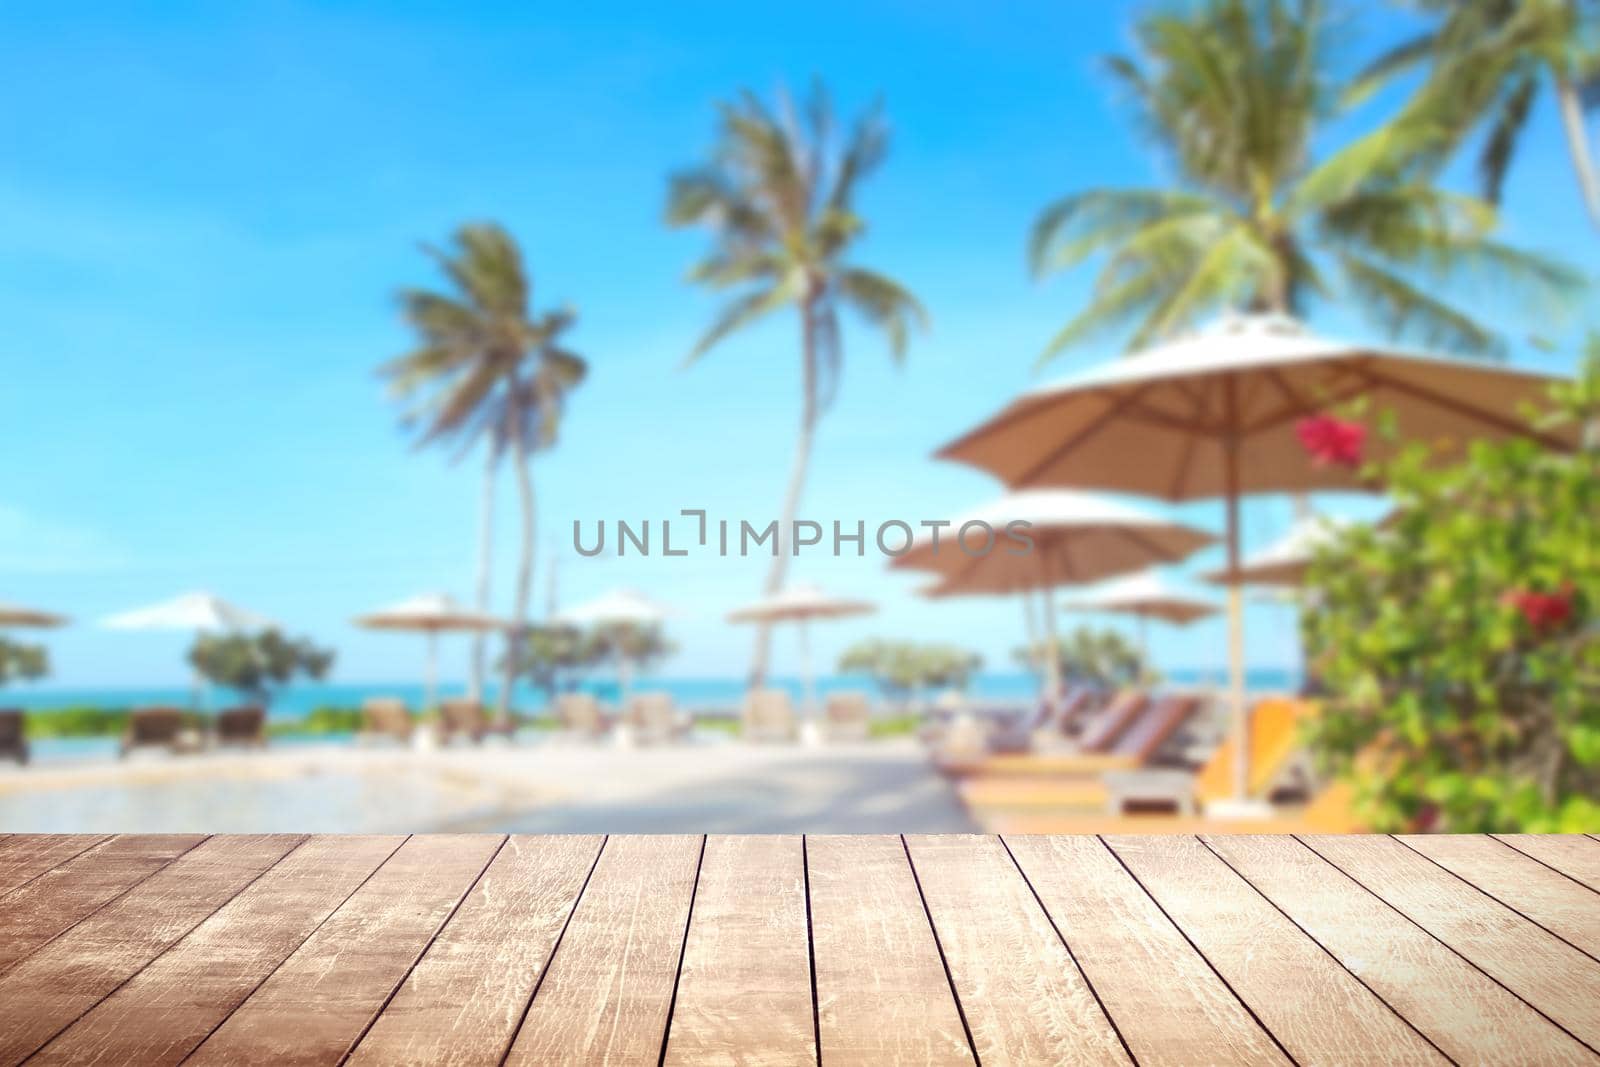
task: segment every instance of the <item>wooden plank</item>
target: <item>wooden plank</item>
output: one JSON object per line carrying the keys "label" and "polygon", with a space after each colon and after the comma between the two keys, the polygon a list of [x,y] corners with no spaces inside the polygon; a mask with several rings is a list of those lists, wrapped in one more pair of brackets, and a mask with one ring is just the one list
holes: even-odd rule
{"label": "wooden plank", "polygon": [[1600,962],[1600,896],[1588,888],[1489,837],[1480,835],[1406,835],[1396,838],[1495,899]]}
{"label": "wooden plank", "polygon": [[1190,1064],[1207,1061],[1240,1064],[1286,1064],[1288,1058],[1103,843],[1093,836],[1057,837],[1020,836],[1006,841],[1013,855],[1140,1064]]}
{"label": "wooden plank", "polygon": [[1497,839],[1555,869],[1600,893],[1600,843],[1585,835],[1503,834],[1495,835]]}
{"label": "wooden plank", "polygon": [[516,835],[509,839],[346,1061],[357,1064],[470,1064],[499,1062],[510,1045],[539,978],[574,907],[604,842],[600,836],[546,836]]}
{"label": "wooden plank", "polygon": [[1130,1063],[1116,1032],[1057,932],[998,838],[957,835],[907,837],[906,844],[970,1030],[976,1054],[983,1063],[1011,1062],[1071,1064]]}
{"label": "wooden plank", "polygon": [[337,1063],[361,1035],[484,870],[505,838],[500,835],[419,835],[411,838],[184,1062],[190,1065],[234,1065],[270,1067]]}
{"label": "wooden plank", "polygon": [[0,896],[10,893],[42,874],[105,841],[111,835],[69,834],[13,834],[0,841]]}
{"label": "wooden plank", "polygon": [[972,1064],[974,1060],[941,956],[901,839],[897,836],[807,836],[806,846],[822,1061],[831,1064],[858,1064],[864,1067],[887,1063]]}
{"label": "wooden plank", "polygon": [[0,977],[0,1064],[16,1063],[34,1051],[127,980],[306,839],[302,835],[215,836],[202,843],[116,901],[88,917]]}
{"label": "wooden plank", "polygon": [[1370,1064],[1377,1049],[1386,1063],[1447,1063],[1429,1043],[1194,837],[1114,836],[1106,840],[1147,891],[1298,1063]]}
{"label": "wooden plank", "polygon": [[594,1063],[653,1063],[660,1056],[703,843],[700,836],[614,836],[610,837],[533,1000],[506,1062],[510,1064]]}
{"label": "wooden plank", "polygon": [[1304,838],[1309,846],[1589,1046],[1600,1052],[1600,964],[1396,841],[1382,836],[1328,836]]}
{"label": "wooden plank", "polygon": [[676,1002],[667,1035],[666,1064],[815,1064],[816,1055],[801,837],[795,836],[712,836],[707,839],[680,973]]}
{"label": "wooden plank", "polygon": [[1212,849],[1372,990],[1457,1062],[1516,1065],[1527,1064],[1594,1063],[1593,1058],[1580,1044],[1505,989],[1292,837],[1217,835],[1205,839]]}
{"label": "wooden plank", "polygon": [[112,900],[126,892],[205,840],[205,835],[136,835],[111,838],[42,874],[8,895],[0,906],[0,973]]}
{"label": "wooden plank", "polygon": [[404,842],[403,836],[317,836],[305,843],[244,889],[171,948],[70,1026],[30,1059],[32,1064],[135,1063],[148,1067],[179,1063]]}

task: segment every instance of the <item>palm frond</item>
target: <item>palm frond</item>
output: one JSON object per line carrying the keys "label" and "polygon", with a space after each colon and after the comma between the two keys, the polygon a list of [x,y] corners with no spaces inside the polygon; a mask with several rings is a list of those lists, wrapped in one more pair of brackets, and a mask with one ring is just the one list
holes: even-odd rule
{"label": "palm frond", "polygon": [[840,272],[836,283],[840,299],[868,322],[884,331],[888,338],[892,356],[898,364],[904,361],[910,327],[927,329],[929,316],[921,303],[901,284],[881,274],[861,268],[850,268]]}
{"label": "palm frond", "polygon": [[1042,212],[1031,229],[1028,252],[1030,267],[1036,275],[1064,269],[1147,228],[1151,223],[1178,218],[1189,218],[1216,211],[1218,206],[1210,197],[1181,191],[1153,189],[1101,189],[1091,189],[1056,201]]}
{"label": "palm frond", "polygon": [[1413,340],[1430,347],[1468,355],[1499,357],[1504,353],[1504,343],[1492,332],[1458,309],[1446,303],[1392,271],[1353,255],[1338,256],[1344,280],[1360,308],[1393,338]]}
{"label": "palm frond", "polygon": [[799,295],[798,288],[790,283],[782,283],[745,294],[730,301],[721,311],[711,326],[701,337],[684,361],[684,365],[692,364],[730,335],[756,322],[786,305],[795,302]]}

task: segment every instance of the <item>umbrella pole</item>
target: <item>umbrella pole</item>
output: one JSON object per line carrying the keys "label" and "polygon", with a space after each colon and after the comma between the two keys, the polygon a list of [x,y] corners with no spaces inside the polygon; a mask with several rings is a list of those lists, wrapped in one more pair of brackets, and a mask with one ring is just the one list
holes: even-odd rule
{"label": "umbrella pole", "polygon": [[[1229,676],[1229,695],[1233,720],[1234,766],[1234,799],[1241,804],[1248,802],[1249,784],[1249,725],[1244,692],[1242,594],[1238,581],[1229,583],[1227,594]],[[1224,441],[1226,472],[1226,530],[1227,574],[1237,576],[1240,560],[1239,526],[1238,439],[1235,434]],[[1231,422],[1236,417],[1233,379],[1228,379],[1226,398]]]}
{"label": "umbrella pole", "polygon": [[1059,698],[1061,688],[1058,632],[1056,621],[1056,604],[1053,588],[1047,586],[1043,592],[1044,611],[1045,621],[1044,625],[1046,646],[1046,675],[1047,701],[1053,706]]}
{"label": "umbrella pole", "polygon": [[424,703],[421,713],[427,715],[436,703],[437,656],[437,630],[429,629],[426,634],[426,669]]}
{"label": "umbrella pole", "polygon": [[1140,613],[1137,617],[1138,637],[1138,645],[1141,671],[1146,674],[1151,673],[1148,648],[1148,618]]}
{"label": "umbrella pole", "polygon": [[1023,589],[1022,594],[1026,639],[1029,658],[1037,672],[1040,689],[1041,703],[1045,696],[1044,692],[1046,673],[1035,614],[1033,589]]}
{"label": "umbrella pole", "polygon": [[804,714],[808,722],[814,723],[816,719],[816,709],[815,690],[811,662],[807,621],[802,617],[798,622],[798,633],[803,689]]}

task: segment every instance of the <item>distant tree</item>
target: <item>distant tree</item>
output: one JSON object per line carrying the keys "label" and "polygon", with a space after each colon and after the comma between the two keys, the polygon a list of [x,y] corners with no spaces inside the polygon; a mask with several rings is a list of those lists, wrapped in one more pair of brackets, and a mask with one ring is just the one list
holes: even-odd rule
{"label": "distant tree", "polygon": [[[531,281],[518,246],[508,231],[493,223],[461,226],[448,250],[424,247],[452,284],[453,294],[406,288],[399,293],[404,316],[419,338],[420,346],[380,368],[396,395],[409,403],[404,422],[418,432],[418,444],[446,443],[462,455],[482,442],[487,463],[480,523],[477,608],[488,609],[494,476],[500,458],[511,457],[521,502],[522,536],[509,647],[516,647],[526,626],[533,579],[536,513],[530,457],[555,445],[567,394],[587,377],[587,362],[562,346],[561,336],[577,321],[573,311],[532,312]],[[472,664],[472,689],[479,692],[483,670],[482,644],[475,643]],[[510,675],[500,688],[497,718],[507,720],[512,687]],[[513,656],[501,658],[510,670]]]}
{"label": "distant tree", "polygon": [[652,624],[619,623],[596,627],[594,639],[614,657],[620,657],[632,668],[641,672],[651,670],[662,661],[676,654],[677,645],[667,638],[661,626]]}
{"label": "distant tree", "polygon": [[[1155,680],[1155,676],[1143,659],[1139,650],[1120,632],[1115,629],[1080,626],[1071,632],[1057,637],[1055,651],[1060,676],[1064,683],[1108,689],[1137,684],[1147,684]],[[1041,642],[1033,646],[1016,649],[1012,657],[1020,664],[1037,672],[1048,659],[1050,649],[1047,643]]]}
{"label": "distant tree", "polygon": [[605,644],[596,634],[569,627],[541,626],[532,628],[526,636],[516,672],[545,694],[551,700],[561,693],[573,690],[585,675],[604,663],[609,653]]}
{"label": "distant tree", "polygon": [[201,635],[189,651],[188,660],[199,675],[213,684],[234,690],[252,699],[268,703],[274,690],[301,676],[315,680],[325,677],[335,658],[333,650],[318,647],[306,638],[289,638],[276,629],[269,629],[255,634]]}
{"label": "distant tree", "polygon": [[[788,543],[804,489],[816,424],[834,398],[844,357],[838,314],[841,305],[887,336],[894,360],[903,361],[910,328],[927,322],[923,307],[909,291],[891,278],[852,263],[849,252],[868,227],[853,203],[858,183],[877,169],[887,154],[889,134],[878,108],[866,113],[841,142],[828,97],[819,85],[802,108],[781,93],[775,110],[746,90],[735,102],[720,105],[718,138],[708,163],[671,175],[666,216],[669,226],[703,226],[713,233],[713,251],[690,271],[690,279],[720,292],[741,287],[688,355],[690,363],[733,334],[781,309],[796,308],[801,328],[801,421],[777,543],[764,586],[767,596],[782,590],[790,555]],[[761,685],[767,669],[769,625],[759,624],[750,675],[751,686]]]}
{"label": "distant tree", "polygon": [[963,689],[968,685],[971,675],[982,667],[982,658],[978,654],[950,645],[878,640],[874,639],[853,644],[841,654],[836,667],[841,674],[863,674],[871,678],[885,696],[902,701],[929,689]]}
{"label": "distant tree", "polygon": [[21,644],[6,638],[0,638],[0,686],[16,681],[32,681],[45,677],[49,672],[48,654],[43,646]]}
{"label": "distant tree", "polygon": [[1325,769],[1352,782],[1365,823],[1375,830],[1580,832],[1600,829],[1600,535],[1600,344],[1592,343],[1587,371],[1577,384],[1558,390],[1562,418],[1587,422],[1588,443],[1571,455],[1550,451],[1525,438],[1473,445],[1466,462],[1441,468],[1431,463],[1428,446],[1415,445],[1375,474],[1388,486],[1394,509],[1380,526],[1352,525],[1318,554],[1307,579],[1307,594],[1316,608],[1301,615],[1308,661],[1326,694],[1308,728],[1311,748]]}
{"label": "distant tree", "polygon": [[1099,256],[1102,265],[1086,303],[1047,345],[1045,359],[1103,331],[1131,328],[1130,349],[1157,342],[1223,309],[1304,316],[1313,300],[1336,298],[1389,334],[1468,354],[1499,354],[1504,342],[1482,318],[1487,295],[1531,319],[1577,294],[1582,278],[1568,267],[1496,239],[1497,215],[1491,203],[1435,187],[1423,149],[1429,142],[1425,122],[1380,131],[1313,158],[1348,105],[1346,87],[1332,73],[1332,23],[1321,0],[1203,0],[1153,8],[1135,21],[1133,54],[1108,59],[1110,73],[1131,99],[1141,128],[1171,166],[1172,180],[1159,188],[1088,188],[1049,205],[1033,226],[1029,255],[1035,273],[1048,274]]}

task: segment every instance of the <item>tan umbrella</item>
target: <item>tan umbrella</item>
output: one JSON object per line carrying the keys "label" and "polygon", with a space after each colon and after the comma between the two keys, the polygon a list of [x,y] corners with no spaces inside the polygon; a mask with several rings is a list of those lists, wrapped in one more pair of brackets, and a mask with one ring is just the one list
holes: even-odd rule
{"label": "tan umbrella", "polygon": [[415,596],[356,618],[355,625],[369,629],[421,633],[426,635],[425,698],[424,711],[435,705],[437,681],[437,638],[441,632],[483,632],[507,629],[512,625],[509,621],[479,613],[463,606],[446,593]]}
{"label": "tan umbrella", "polygon": [[1220,610],[1214,603],[1194,598],[1170,587],[1155,572],[1147,572],[1106,585],[1064,605],[1067,611],[1123,614],[1138,618],[1141,659],[1148,659],[1146,624],[1151,619],[1182,626],[1216,614]]}
{"label": "tan umbrella", "polygon": [[[1398,442],[1432,442],[1440,459],[1459,458],[1470,440],[1530,436],[1552,447],[1571,448],[1578,442],[1578,427],[1534,432],[1518,414],[1522,405],[1548,403],[1549,377],[1482,363],[1472,363],[1319,338],[1285,316],[1230,316],[1204,331],[1030,391],[983,424],[940,450],[939,456],[979,466],[1014,488],[1058,486],[1145,494],[1176,502],[1221,497],[1226,501],[1227,572],[1239,570],[1238,501],[1247,492],[1369,489],[1350,468],[1311,462],[1297,436],[1298,421],[1360,397],[1393,416]],[[1236,751],[1247,753],[1247,717],[1243,689],[1243,638],[1239,588],[1229,587],[1229,669]],[[1367,458],[1385,458],[1396,446],[1374,434],[1367,443]],[[1244,802],[1248,780],[1247,759],[1235,762],[1236,799]]]}
{"label": "tan umbrella", "polygon": [[807,716],[811,715],[815,704],[814,683],[809,648],[808,623],[816,619],[836,619],[867,614],[877,611],[872,602],[828,595],[816,586],[802,583],[791,585],[778,593],[732,611],[726,616],[730,623],[771,623],[791,621],[797,624],[803,684],[803,702]]}
{"label": "tan umbrella", "polygon": [[[891,561],[892,568],[921,570],[939,575],[942,581],[923,595],[936,596],[1022,593],[1030,647],[1037,645],[1031,595],[1037,589],[1043,598],[1045,640],[1053,647],[1056,633],[1053,588],[1063,585],[1087,584],[1161,564],[1177,563],[1216,539],[1205,531],[1152,515],[1098,494],[1064,490],[1037,489],[1012,493],[957,518],[940,531],[923,533],[905,554]],[[1046,688],[1051,698],[1059,694],[1059,678],[1054,655],[1046,662]],[[1006,536],[1008,525],[1026,521],[1027,529],[1018,531],[1031,542],[1026,552]]]}
{"label": "tan umbrella", "polygon": [[5,602],[0,602],[0,627],[51,628],[67,625],[69,619],[65,616]]}

